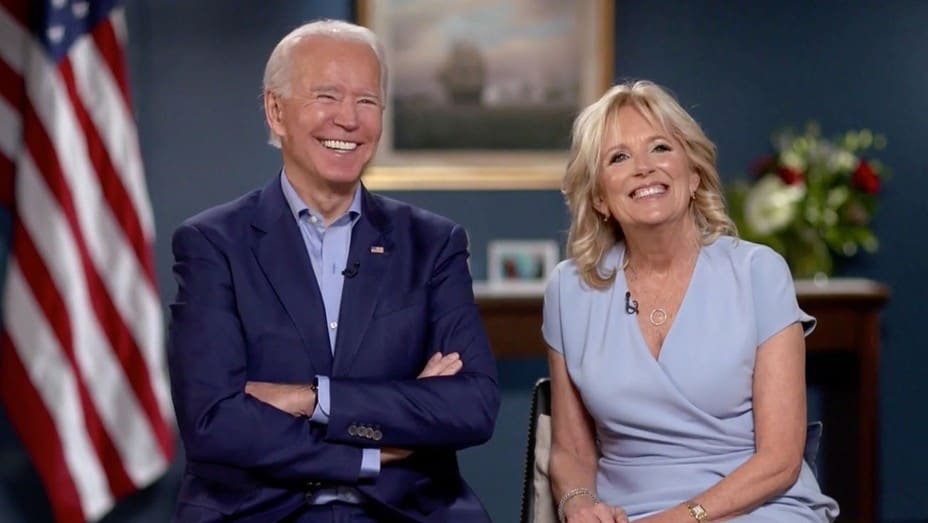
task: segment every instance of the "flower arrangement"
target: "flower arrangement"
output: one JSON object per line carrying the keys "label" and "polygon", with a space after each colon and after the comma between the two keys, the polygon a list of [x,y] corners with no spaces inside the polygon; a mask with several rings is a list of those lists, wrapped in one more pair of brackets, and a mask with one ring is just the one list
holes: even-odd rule
{"label": "flower arrangement", "polygon": [[849,131],[832,139],[822,137],[818,125],[812,121],[801,134],[788,130],[777,133],[773,139],[774,153],[758,160],[752,168],[752,179],[739,181],[728,188],[727,196],[732,216],[743,238],[771,246],[785,257],[795,278],[833,274],[835,257],[851,258],[861,249],[874,253],[878,248],[878,241],[870,226],[882,181],[888,176],[888,169],[869,154],[885,147],[886,139],[866,129]]}

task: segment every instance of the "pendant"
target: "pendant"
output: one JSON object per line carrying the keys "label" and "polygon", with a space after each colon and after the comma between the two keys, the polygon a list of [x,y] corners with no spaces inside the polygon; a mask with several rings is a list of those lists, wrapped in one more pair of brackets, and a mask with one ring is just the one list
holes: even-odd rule
{"label": "pendant", "polygon": [[664,309],[657,307],[659,308],[652,309],[649,315],[649,322],[654,326],[660,326],[664,324],[668,320],[668,315]]}

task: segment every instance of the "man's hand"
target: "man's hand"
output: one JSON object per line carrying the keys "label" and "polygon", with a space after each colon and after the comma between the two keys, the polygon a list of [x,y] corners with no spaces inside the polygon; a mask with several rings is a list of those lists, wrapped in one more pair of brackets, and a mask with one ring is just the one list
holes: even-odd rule
{"label": "man's hand", "polygon": [[309,384],[284,384],[265,382],[258,382],[248,381],[245,387],[245,393],[280,410],[295,416],[302,416],[307,417],[311,416],[316,404],[316,395]]}
{"label": "man's hand", "polygon": [[[444,355],[439,352],[430,357],[417,379],[427,378],[441,376],[451,376],[460,371],[463,365],[459,354],[455,352]],[[414,451],[410,450],[397,448],[385,447],[381,449],[381,464],[385,464],[405,459],[409,457]]]}
{"label": "man's hand", "polygon": [[418,379],[440,376],[450,376],[454,375],[461,370],[463,364],[458,353],[454,352],[444,355],[438,351],[428,360],[424,368],[417,378]]}
{"label": "man's hand", "polygon": [[405,459],[411,455],[414,451],[410,450],[390,447],[385,447],[380,449],[381,464],[385,464]]}

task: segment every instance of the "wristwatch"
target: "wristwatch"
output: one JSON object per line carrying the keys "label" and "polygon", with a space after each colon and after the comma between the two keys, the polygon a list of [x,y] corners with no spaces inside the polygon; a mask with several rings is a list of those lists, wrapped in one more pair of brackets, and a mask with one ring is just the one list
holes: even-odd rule
{"label": "wristwatch", "polygon": [[700,523],[708,522],[708,514],[704,507],[700,504],[692,501],[686,502],[686,507],[690,516]]}

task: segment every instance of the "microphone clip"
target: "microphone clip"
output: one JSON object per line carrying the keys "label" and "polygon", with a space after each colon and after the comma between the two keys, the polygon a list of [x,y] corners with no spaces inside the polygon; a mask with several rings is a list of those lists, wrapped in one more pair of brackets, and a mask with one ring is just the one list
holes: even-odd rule
{"label": "microphone clip", "polygon": [[631,299],[630,291],[626,291],[625,296],[625,312],[630,315],[634,314],[638,314],[639,310],[638,304],[637,300]]}
{"label": "microphone clip", "polygon": [[359,272],[360,262],[357,260],[355,260],[342,271],[342,275],[346,278],[352,278],[356,276]]}

